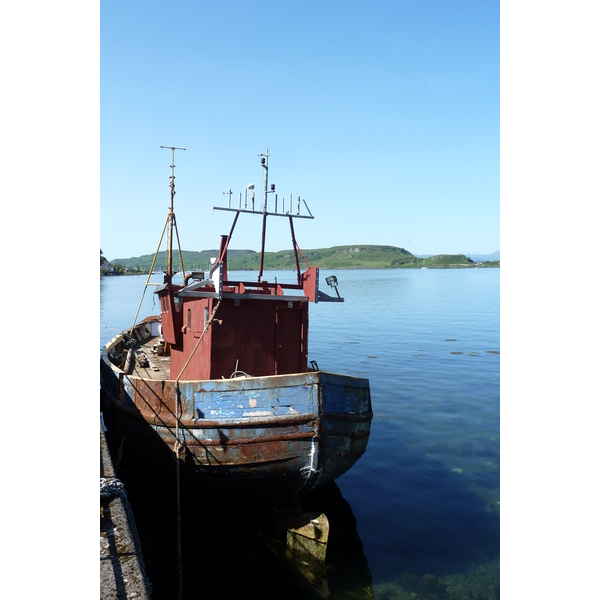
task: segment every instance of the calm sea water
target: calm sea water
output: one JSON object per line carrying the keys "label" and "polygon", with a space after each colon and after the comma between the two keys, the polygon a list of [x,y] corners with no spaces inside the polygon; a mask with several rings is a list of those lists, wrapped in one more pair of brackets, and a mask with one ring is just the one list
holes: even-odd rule
{"label": "calm sea water", "polygon": [[[320,369],[362,376],[370,379],[374,416],[367,453],[336,483],[351,513],[352,534],[362,548],[361,565],[368,565],[369,585],[363,579],[345,587],[342,580],[353,581],[352,560],[344,559],[330,572],[339,583],[330,585],[332,597],[392,600],[408,598],[473,599],[499,598],[500,510],[500,273],[499,269],[419,270],[360,270],[335,272],[344,303],[310,305],[309,360],[316,360]],[[120,330],[132,324],[147,276],[101,278],[101,346]],[[283,576],[265,597],[295,598],[305,597],[293,581]],[[149,287],[138,318],[159,312]],[[294,282],[294,272],[267,272],[265,279]],[[148,570],[153,581],[160,575],[160,560],[153,556]],[[221,597],[227,597],[228,582],[235,577],[235,568],[221,584]],[[155,598],[172,597],[159,582],[155,586]],[[260,590],[248,583],[246,597],[261,597]],[[321,270],[322,289],[330,272]],[[208,597],[188,590],[186,597]],[[264,558],[254,556],[257,570]],[[256,276],[244,272],[243,280]]]}

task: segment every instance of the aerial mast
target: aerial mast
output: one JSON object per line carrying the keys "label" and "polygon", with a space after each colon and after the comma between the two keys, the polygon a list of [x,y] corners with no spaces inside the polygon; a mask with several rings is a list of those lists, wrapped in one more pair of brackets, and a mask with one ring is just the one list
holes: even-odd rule
{"label": "aerial mast", "polygon": [[172,151],[172,161],[171,166],[170,187],[171,191],[170,200],[170,209],[168,217],[168,222],[169,224],[167,234],[168,238],[167,243],[168,248],[167,255],[167,271],[166,275],[170,284],[173,274],[172,259],[173,229],[175,222],[175,217],[173,209],[174,205],[175,186],[174,179],[175,181],[174,170],[175,167],[174,162],[174,154],[175,150],[186,150],[185,148],[162,146],[159,148],[170,148]]}
{"label": "aerial mast", "polygon": [[173,272],[172,267],[172,239],[173,227],[175,227],[179,248],[181,267],[185,278],[185,271],[183,265],[183,260],[173,208],[175,191],[174,178],[174,150],[187,150],[184,148],[161,146],[159,148],[168,148],[172,149],[171,178],[170,186],[171,190],[171,200],[169,213],[162,232],[155,255],[149,270],[147,279],[134,320],[133,324],[130,330],[130,335],[132,334],[148,286],[158,286],[158,283],[150,283],[150,281],[162,242],[165,231],[167,229],[168,241],[167,266],[167,272],[164,277],[164,283],[171,284]]}
{"label": "aerial mast", "polygon": [[[267,149],[265,154],[258,154],[261,158],[261,166],[265,169],[264,180],[264,188],[263,211],[263,218],[261,242],[261,249],[260,268],[258,278],[259,283],[262,277],[264,260],[265,239],[266,231],[267,208],[268,188],[268,161],[269,153]],[[272,184],[272,191],[276,187]]]}
{"label": "aerial mast", "polygon": [[[275,193],[275,184],[269,184],[268,179],[268,164],[269,152],[267,148],[266,153],[257,155],[261,158],[261,165],[264,170],[264,180],[263,203],[260,210],[255,210],[254,199],[254,184],[249,184],[247,188],[243,208],[240,195],[239,208],[231,208],[231,189],[227,192],[222,193],[229,195],[228,206],[224,207],[213,206],[213,210],[219,210],[235,212],[236,214],[229,236],[227,237],[226,248],[233,233],[238,217],[240,213],[246,213],[258,215],[262,215],[262,227],[261,246],[260,265],[259,269],[258,282],[261,282],[263,272],[264,262],[266,230],[266,224],[267,216],[274,216],[288,218],[290,225],[294,255],[295,255],[297,273],[299,283],[301,276],[298,257],[298,246],[295,239],[293,224],[293,219],[297,218],[308,219],[314,218],[305,200],[304,203],[309,215],[300,214],[300,195],[298,198],[298,205],[297,214],[293,214],[292,209],[292,194],[290,194],[289,207],[289,211],[285,212],[285,202],[282,196],[281,212],[277,212],[277,196]],[[274,212],[269,212],[268,207],[268,194],[275,194]],[[249,189],[251,193],[250,206],[248,208],[248,202],[247,193]]]}

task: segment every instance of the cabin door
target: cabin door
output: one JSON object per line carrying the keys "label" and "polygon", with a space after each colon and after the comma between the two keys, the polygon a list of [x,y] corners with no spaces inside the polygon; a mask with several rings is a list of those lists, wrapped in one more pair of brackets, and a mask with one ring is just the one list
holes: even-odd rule
{"label": "cabin door", "polygon": [[294,309],[279,307],[277,309],[277,337],[276,360],[276,374],[289,374],[301,372],[303,344],[302,336],[303,324],[303,311],[300,309]]}

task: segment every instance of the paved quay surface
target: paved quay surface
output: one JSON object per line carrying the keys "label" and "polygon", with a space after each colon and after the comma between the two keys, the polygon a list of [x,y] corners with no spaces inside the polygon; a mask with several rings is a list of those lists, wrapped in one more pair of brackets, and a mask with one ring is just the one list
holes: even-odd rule
{"label": "paved quay surface", "polygon": [[101,489],[107,490],[108,494],[101,494],[100,508],[100,600],[150,600],[151,585],[146,578],[142,556],[133,515],[121,482],[116,478],[114,469],[101,422],[100,427],[101,467]]}

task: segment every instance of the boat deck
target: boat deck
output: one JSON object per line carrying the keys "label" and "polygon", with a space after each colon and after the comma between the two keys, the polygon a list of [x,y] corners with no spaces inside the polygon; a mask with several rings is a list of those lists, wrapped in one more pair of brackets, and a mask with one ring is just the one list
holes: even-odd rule
{"label": "boat deck", "polygon": [[[170,367],[171,361],[170,356],[160,356],[153,353],[153,348],[158,342],[159,336],[149,338],[141,343],[136,343],[134,347],[135,361],[132,369],[130,369],[129,375],[155,380],[170,380]],[[144,367],[140,366],[140,358],[142,354],[145,354],[148,360],[148,366]]]}

